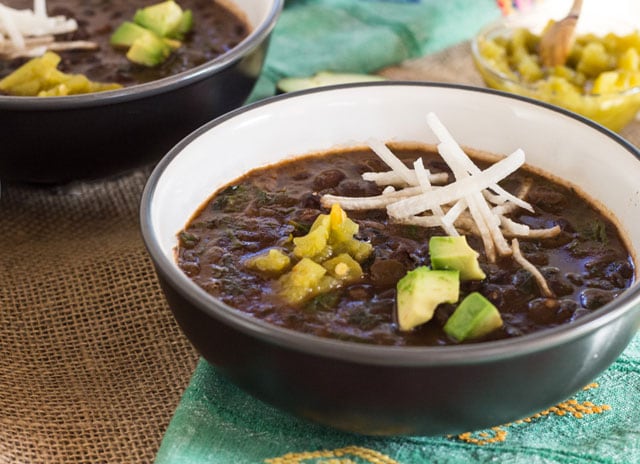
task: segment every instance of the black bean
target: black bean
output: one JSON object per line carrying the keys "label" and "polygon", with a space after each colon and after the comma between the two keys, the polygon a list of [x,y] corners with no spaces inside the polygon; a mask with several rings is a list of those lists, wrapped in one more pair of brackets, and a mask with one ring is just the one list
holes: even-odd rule
{"label": "black bean", "polygon": [[594,246],[590,253],[590,257],[584,261],[584,266],[590,276],[603,275],[607,269],[615,258],[615,252],[609,249],[600,248],[596,246]]}
{"label": "black bean", "polygon": [[440,326],[444,326],[450,317],[453,313],[456,307],[455,305],[447,304],[440,304],[437,308],[434,314],[434,320],[438,322]]}
{"label": "black bean", "polygon": [[565,278],[574,285],[579,286],[583,285],[584,281],[583,277],[579,274],[573,272],[569,272],[565,274]]}
{"label": "black bean", "polygon": [[484,287],[483,294],[490,302],[499,307],[503,306],[504,302],[503,287],[496,285],[489,284]]}
{"label": "black bean", "polygon": [[580,295],[580,302],[583,308],[591,310],[596,309],[612,301],[615,295],[611,292],[606,290],[591,288],[589,288],[582,291]]}
{"label": "black bean", "polygon": [[301,196],[300,200],[300,204],[303,208],[318,209],[318,211],[321,207],[320,200],[320,196],[312,192],[307,192]]}
{"label": "black bean", "polygon": [[522,291],[526,293],[530,293],[535,292],[536,284],[532,275],[526,270],[520,269],[513,274],[511,280],[512,285]]}
{"label": "black bean", "polygon": [[619,288],[626,288],[628,280],[632,278],[634,273],[632,265],[626,260],[618,260],[613,262],[608,265],[605,271],[605,275],[612,283],[614,285]]}
{"label": "black bean", "polygon": [[612,290],[617,287],[616,286],[606,279],[602,279],[596,278],[595,279],[591,279],[586,282],[585,285],[586,287],[607,290]]}
{"label": "black bean", "polygon": [[205,260],[210,261],[217,261],[221,259],[225,255],[225,251],[223,248],[216,246],[209,246],[202,252],[202,256]]}
{"label": "black bean", "polygon": [[558,317],[560,321],[565,321],[573,316],[573,315],[578,308],[578,303],[571,299],[563,299],[559,301],[559,306],[557,312]]}
{"label": "black bean", "polygon": [[487,279],[491,282],[497,284],[505,284],[510,283],[513,273],[511,270],[503,268],[498,266],[494,263],[487,263],[483,268],[483,269],[487,275]]}
{"label": "black bean", "polygon": [[544,186],[538,186],[531,189],[528,194],[527,199],[530,203],[545,211],[556,213],[560,213],[566,206],[566,196],[562,193],[550,187]]}
{"label": "black bean", "polygon": [[370,269],[372,281],[378,286],[384,288],[395,286],[398,281],[406,274],[407,270],[406,265],[399,261],[394,259],[376,259]]}
{"label": "black bean", "polygon": [[533,264],[537,266],[543,266],[547,265],[549,261],[548,254],[542,251],[536,252],[530,252],[525,254],[525,258]]}
{"label": "black bean", "polygon": [[346,177],[345,173],[340,170],[336,169],[329,169],[322,172],[315,176],[313,180],[312,187],[315,192],[335,187]]}
{"label": "black bean", "polygon": [[308,179],[311,175],[308,171],[304,170],[300,170],[291,174],[291,178],[296,181],[300,181]]}
{"label": "black bean", "polygon": [[187,261],[181,261],[180,264],[180,268],[190,277],[192,277],[198,275],[200,271],[200,267],[198,263],[197,262]]}
{"label": "black bean", "polygon": [[571,282],[565,279],[561,273],[559,268],[550,266],[539,269],[547,281],[548,284],[553,293],[557,296],[566,296],[574,293],[575,289]]}
{"label": "black bean", "polygon": [[540,324],[548,325],[556,321],[557,310],[559,309],[559,304],[558,300],[550,298],[537,298],[530,301],[528,305],[528,316],[534,321]]}

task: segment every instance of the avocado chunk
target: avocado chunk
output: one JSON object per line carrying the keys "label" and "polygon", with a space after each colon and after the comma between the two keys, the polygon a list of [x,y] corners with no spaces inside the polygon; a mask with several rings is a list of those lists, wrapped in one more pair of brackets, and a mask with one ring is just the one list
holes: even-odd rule
{"label": "avocado chunk", "polygon": [[429,244],[429,249],[431,261],[431,265],[433,269],[451,269],[460,271],[460,280],[482,280],[487,277],[479,265],[478,258],[479,254],[468,245],[465,236],[435,236],[430,239]]}
{"label": "avocado chunk", "polygon": [[132,22],[127,20],[117,28],[110,38],[111,46],[124,48],[130,47],[127,53],[127,57],[130,61],[147,66],[155,66],[163,62],[171,53],[182,45],[181,41],[193,26],[193,15],[191,10],[184,11],[174,0],[168,0],[161,3],[155,4],[136,11]]}
{"label": "avocado chunk", "polygon": [[281,79],[277,84],[278,89],[282,92],[291,92],[329,85],[343,84],[347,83],[379,81],[385,80],[383,77],[375,75],[352,73],[337,73],[326,71],[321,71],[313,76],[307,77],[290,77]]}
{"label": "avocado chunk", "polygon": [[443,330],[448,335],[459,342],[482,337],[501,327],[503,323],[501,316],[497,308],[488,300],[478,292],[473,292],[463,299],[463,300],[450,317],[444,326]]}
{"label": "avocado chunk", "polygon": [[169,0],[156,4],[137,10],[133,19],[135,23],[156,33],[161,37],[170,37],[181,27],[184,13],[181,7],[174,0]]}
{"label": "avocado chunk", "polygon": [[177,39],[182,40],[186,34],[190,32],[193,26],[193,15],[191,10],[184,10],[177,27],[174,32],[172,32],[169,36]]}
{"label": "avocado chunk", "polygon": [[425,266],[421,266],[407,273],[397,284],[397,320],[400,331],[408,331],[431,320],[438,305],[442,303],[456,303],[459,298],[459,272],[455,270],[432,270]]}
{"label": "avocado chunk", "polygon": [[139,25],[129,21],[125,21],[115,31],[110,38],[110,44],[116,47],[130,47],[136,39],[140,38],[147,35],[153,35],[153,32]]}
{"label": "avocado chunk", "polygon": [[171,48],[160,38],[154,34],[146,35],[134,40],[126,55],[129,60],[135,63],[150,67],[156,66],[164,61],[168,57],[171,52]]}

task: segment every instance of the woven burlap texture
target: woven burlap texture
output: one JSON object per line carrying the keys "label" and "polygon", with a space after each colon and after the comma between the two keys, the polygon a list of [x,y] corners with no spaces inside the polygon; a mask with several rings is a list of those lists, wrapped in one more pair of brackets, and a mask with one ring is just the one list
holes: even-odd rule
{"label": "woven burlap texture", "polygon": [[[164,431],[196,364],[197,356],[180,332],[166,304],[140,236],[138,218],[140,196],[149,171],[145,169],[115,179],[53,187],[3,185],[0,200],[0,463],[149,463],[153,461]],[[438,54],[384,70],[380,74],[397,79],[445,81],[481,85],[469,58],[468,43]],[[640,128],[635,124],[623,134],[639,141]]]}
{"label": "woven burlap texture", "polygon": [[146,176],[142,171],[110,181],[43,189],[30,187],[4,186],[0,206],[0,463],[152,463],[163,433],[194,368],[197,357],[179,331],[164,301],[140,236],[138,225],[139,200]]}

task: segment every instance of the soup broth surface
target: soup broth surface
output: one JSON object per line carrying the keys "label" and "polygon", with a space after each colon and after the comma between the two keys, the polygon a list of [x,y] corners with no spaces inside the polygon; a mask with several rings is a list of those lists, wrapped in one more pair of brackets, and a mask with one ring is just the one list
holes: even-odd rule
{"label": "soup broth surface", "polygon": [[[125,86],[147,82],[174,75],[200,65],[221,55],[232,49],[248,35],[249,27],[241,18],[215,0],[178,0],[177,2],[184,10],[191,9],[193,13],[193,27],[179,48],[172,53],[166,61],[155,67],[147,67],[130,62],[125,55],[127,50],[115,49],[109,42],[112,33],[125,21],[131,21],[136,11],[160,1],[118,0],[47,0],[47,12],[49,16],[63,15],[76,20],[79,28],[71,33],[56,36],[57,40],[69,41],[76,40],[86,40],[98,43],[99,49],[95,51],[81,51],[77,50],[57,52],[62,58],[59,70],[72,74],[85,74],[90,80],[102,82],[115,82]],[[0,78],[6,76],[27,61],[26,57],[10,60],[0,59]],[[33,9],[32,0],[9,0],[2,3],[12,8],[23,9]]]}
{"label": "soup broth surface", "polygon": [[[359,224],[358,238],[373,244],[373,253],[362,265],[364,276],[357,282],[318,296],[299,306],[287,305],[274,290],[273,277],[247,268],[244,264],[248,257],[270,247],[292,248],[290,237],[304,235],[318,215],[328,213],[320,204],[321,195],[368,196],[381,194],[382,188],[360,177],[363,172],[389,170],[370,150],[359,149],[302,158],[253,171],[217,192],[196,214],[179,236],[177,260],[183,271],[203,289],[238,310],[279,326],[323,337],[385,345],[446,345],[456,343],[444,333],[442,327],[455,308],[453,304],[440,304],[431,321],[409,332],[399,331],[394,319],[397,281],[414,268],[430,264],[428,244],[431,236],[444,234],[443,229],[394,224],[388,218],[385,210],[347,211],[348,216]],[[509,257],[488,263],[480,237],[467,235],[470,246],[480,253],[479,262],[487,276],[485,280],[461,282],[460,301],[472,291],[480,292],[500,310],[504,325],[484,339],[510,338],[571,322],[611,301],[634,281],[634,269],[632,259],[614,223],[574,190],[522,167],[502,182],[501,186],[514,194],[527,178],[534,182],[525,199],[535,208],[534,214],[520,208],[510,215],[512,219],[535,228],[561,227],[561,234],[545,239],[519,239],[522,254],[542,272],[556,298],[544,298],[531,274]],[[431,173],[448,172],[450,182],[454,179],[444,161],[433,151],[416,147],[393,150],[409,166],[420,156]]]}

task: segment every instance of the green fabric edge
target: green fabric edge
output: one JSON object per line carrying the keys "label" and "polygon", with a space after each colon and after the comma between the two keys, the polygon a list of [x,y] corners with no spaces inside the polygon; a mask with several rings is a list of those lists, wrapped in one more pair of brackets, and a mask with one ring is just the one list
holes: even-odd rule
{"label": "green fabric edge", "polygon": [[[297,418],[255,399],[228,381],[210,364],[201,359],[168,428],[157,455],[156,464],[254,463],[291,453],[357,446],[377,451],[401,463],[425,462],[444,463],[482,462],[494,460],[519,464],[552,463],[572,464],[640,462],[640,335],[638,335],[615,363],[596,379],[598,387],[579,392],[573,398],[580,404],[587,402],[612,407],[599,414],[586,414],[580,419],[552,414],[530,421],[500,427],[508,434],[505,441],[481,446],[452,437],[367,437],[341,432]],[[482,434],[493,435],[495,430],[475,431],[474,437],[481,438]]]}
{"label": "green fabric edge", "polygon": [[276,91],[276,82],[283,77],[306,77],[323,70],[338,72],[367,73],[439,50],[471,38],[484,25],[501,16],[494,0],[447,0],[289,0],[273,32],[263,71],[248,101],[254,101],[273,95]]}

